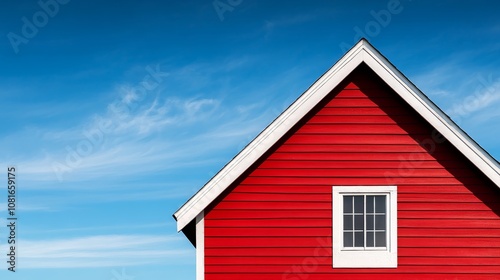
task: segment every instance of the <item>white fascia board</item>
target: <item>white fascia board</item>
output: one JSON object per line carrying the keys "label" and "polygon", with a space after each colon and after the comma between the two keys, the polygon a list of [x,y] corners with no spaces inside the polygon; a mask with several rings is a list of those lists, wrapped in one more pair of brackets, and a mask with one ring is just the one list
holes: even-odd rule
{"label": "white fascia board", "polygon": [[454,123],[384,57],[373,47],[365,39],[361,40],[277,118],[206,184],[203,188],[184,204],[174,215],[177,222],[177,228],[179,232],[213,201],[271,147],[280,139],[358,66],[364,62],[440,133],[480,169],[484,174],[500,187],[500,168],[497,162],[480,147]]}
{"label": "white fascia board", "polygon": [[497,161],[494,159],[449,118],[443,111],[432,102],[398,70],[385,58],[376,50],[372,46],[367,44],[364,55],[364,62],[413,108],[441,134],[490,179],[500,188],[500,167]]}
{"label": "white fascia board", "polygon": [[281,138],[300,120],[311,110],[332,90],[341,82],[363,61],[361,53],[364,45],[364,41],[360,41],[329,70],[321,77],[289,107],[249,144],[218,173],[197,193],[180,208],[174,215],[177,221],[177,228],[179,232],[215,199],[233,182]]}

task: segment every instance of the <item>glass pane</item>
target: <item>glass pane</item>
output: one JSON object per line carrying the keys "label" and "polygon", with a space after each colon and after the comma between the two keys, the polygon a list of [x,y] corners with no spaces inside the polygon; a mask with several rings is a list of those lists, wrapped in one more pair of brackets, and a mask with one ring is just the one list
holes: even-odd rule
{"label": "glass pane", "polygon": [[344,230],[352,230],[353,228],[353,216],[351,215],[344,215]]}
{"label": "glass pane", "polygon": [[366,196],[366,213],[374,213],[374,201],[375,197],[373,196]]}
{"label": "glass pane", "polygon": [[386,233],[384,232],[376,232],[375,235],[375,243],[376,247],[386,247]]}
{"label": "glass pane", "polygon": [[374,230],[374,215],[367,215],[366,218],[366,229],[369,230]]}
{"label": "glass pane", "polygon": [[386,228],[386,216],[384,215],[377,215],[375,218],[375,229],[378,230],[385,230]]}
{"label": "glass pane", "polygon": [[343,199],[343,203],[344,213],[352,213],[353,206],[352,205],[353,196],[344,196]]}
{"label": "glass pane", "polygon": [[354,222],[355,230],[363,230],[364,228],[364,219],[363,215],[355,215],[354,218]]}
{"label": "glass pane", "polygon": [[364,197],[362,196],[354,196],[354,212],[357,213],[363,213],[364,211]]}
{"label": "glass pane", "polygon": [[355,235],[355,246],[353,247],[364,247],[364,236],[363,232],[356,232],[354,233]]}
{"label": "glass pane", "polygon": [[376,196],[375,199],[375,207],[376,213],[386,213],[386,196]]}
{"label": "glass pane", "polygon": [[366,239],[366,247],[372,247],[376,246],[374,244],[374,233],[372,232],[367,232]]}
{"label": "glass pane", "polygon": [[353,247],[353,233],[351,232],[344,232],[344,247]]}

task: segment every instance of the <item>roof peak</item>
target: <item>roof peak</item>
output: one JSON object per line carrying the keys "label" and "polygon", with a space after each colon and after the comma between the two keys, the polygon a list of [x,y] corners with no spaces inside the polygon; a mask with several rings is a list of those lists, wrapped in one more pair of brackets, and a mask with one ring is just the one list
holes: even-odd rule
{"label": "roof peak", "polygon": [[173,215],[177,222],[177,227],[179,231],[192,221],[252,165],[256,161],[260,158],[298,122],[308,113],[332,90],[336,87],[363,62],[402,98],[408,104],[414,109],[431,125],[476,166],[493,182],[500,188],[500,167],[498,162],[494,159],[475,142],[462,130],[440,109],[431,101],[374,47],[364,38],[362,38],[326,72],[317,80],[294,102],[236,156],[227,164]]}

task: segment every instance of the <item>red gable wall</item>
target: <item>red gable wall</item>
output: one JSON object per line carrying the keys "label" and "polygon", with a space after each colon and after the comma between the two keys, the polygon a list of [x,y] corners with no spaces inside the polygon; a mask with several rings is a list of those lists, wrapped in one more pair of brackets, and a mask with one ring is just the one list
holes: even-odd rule
{"label": "red gable wall", "polygon": [[[261,160],[228,190],[226,194],[205,211],[205,280],[241,280],[272,279],[289,280],[342,279],[468,279],[496,278],[500,272],[500,194],[497,188],[448,142],[440,141],[433,128],[366,67],[362,66],[355,71]],[[332,268],[332,189],[333,185],[398,185],[398,269],[346,269]]]}

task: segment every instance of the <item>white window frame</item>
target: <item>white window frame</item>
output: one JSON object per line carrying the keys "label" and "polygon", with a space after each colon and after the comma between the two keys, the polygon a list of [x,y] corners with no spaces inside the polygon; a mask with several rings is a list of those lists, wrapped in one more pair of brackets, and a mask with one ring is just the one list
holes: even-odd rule
{"label": "white window frame", "polygon": [[[333,186],[333,208],[332,206],[333,214],[333,230],[332,234],[333,240],[333,261],[332,263],[334,268],[393,268],[397,267],[397,186]],[[343,195],[380,195],[382,194],[387,195],[386,207],[387,215],[387,246],[385,250],[354,250],[344,249],[343,244]]]}

